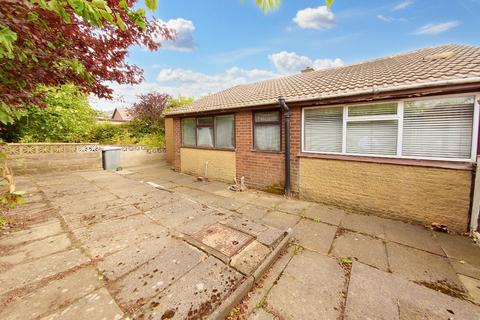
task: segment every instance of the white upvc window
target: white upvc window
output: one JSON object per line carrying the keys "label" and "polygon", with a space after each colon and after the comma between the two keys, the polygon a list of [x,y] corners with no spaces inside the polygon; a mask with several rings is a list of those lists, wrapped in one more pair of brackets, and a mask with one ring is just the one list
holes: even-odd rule
{"label": "white upvc window", "polygon": [[476,152],[478,117],[478,96],[466,95],[439,98],[419,99],[391,102],[343,106],[313,107],[304,108],[302,114],[302,152],[405,158],[467,161],[475,159]]}

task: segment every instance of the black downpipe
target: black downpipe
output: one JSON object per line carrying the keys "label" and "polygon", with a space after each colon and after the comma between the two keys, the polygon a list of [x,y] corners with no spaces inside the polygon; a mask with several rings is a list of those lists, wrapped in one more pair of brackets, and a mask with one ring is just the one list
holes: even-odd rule
{"label": "black downpipe", "polygon": [[284,185],[285,191],[285,195],[290,196],[291,194],[291,188],[290,165],[290,110],[285,101],[284,97],[278,97],[279,103],[284,112],[285,122],[285,187]]}

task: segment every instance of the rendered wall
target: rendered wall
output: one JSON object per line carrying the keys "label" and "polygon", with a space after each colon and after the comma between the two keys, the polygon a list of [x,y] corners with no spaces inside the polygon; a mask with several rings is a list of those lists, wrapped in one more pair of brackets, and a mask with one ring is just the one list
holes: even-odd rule
{"label": "rendered wall", "polygon": [[236,173],[236,168],[235,151],[230,151],[212,150],[192,148],[180,148],[181,166],[181,172],[198,176],[204,176],[205,172],[205,165],[208,161],[208,178],[212,180],[218,180],[232,183]]}
{"label": "rendered wall", "polygon": [[451,231],[461,232],[467,231],[469,219],[470,195],[472,174],[471,170],[460,170],[401,165],[384,164],[337,160],[302,158],[300,162],[300,198],[352,209],[362,212],[371,213],[413,221],[425,224],[430,224],[434,222],[447,225]]}

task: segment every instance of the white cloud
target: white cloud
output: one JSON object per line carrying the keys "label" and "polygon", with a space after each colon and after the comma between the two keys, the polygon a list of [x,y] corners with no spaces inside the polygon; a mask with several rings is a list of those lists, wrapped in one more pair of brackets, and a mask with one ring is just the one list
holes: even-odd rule
{"label": "white cloud", "polygon": [[116,107],[131,107],[136,101],[138,95],[155,91],[169,94],[173,96],[183,95],[198,98],[204,95],[217,92],[238,85],[250,83],[279,77],[283,75],[297,73],[306,67],[312,67],[316,69],[321,69],[342,66],[343,64],[342,59],[319,59],[313,60],[308,57],[299,55],[294,52],[283,51],[278,53],[270,55],[269,58],[274,64],[276,71],[261,69],[244,69],[236,66],[226,69],[222,72],[213,74],[209,74],[188,69],[178,68],[165,68],[160,65],[154,65],[160,69],[155,81],[151,82],[143,82],[137,85],[121,85],[114,83],[107,83],[114,91],[112,100],[100,99],[93,97],[90,98],[90,103],[94,108],[104,110],[112,110]]}
{"label": "white cloud", "polygon": [[283,52],[276,53],[269,56],[269,58],[272,62],[279,73],[284,74],[291,74],[298,73],[302,70],[307,67],[312,67],[315,69],[322,69],[342,66],[343,64],[342,60],[338,58],[334,59],[319,59],[313,60],[308,57],[299,55],[294,52],[281,51]]}
{"label": "white cloud", "polygon": [[395,6],[394,6],[392,10],[395,11],[397,11],[405,9],[413,4],[413,1],[409,0],[406,0],[401,2]]}
{"label": "white cloud", "polygon": [[393,21],[393,18],[392,18],[381,14],[377,15],[377,18],[381,20],[386,22],[390,22]]}
{"label": "white cloud", "polygon": [[271,71],[260,69],[244,69],[237,67],[232,67],[221,73],[215,74],[207,74],[186,69],[178,68],[174,69],[168,68],[160,70],[155,82],[146,82],[136,85],[120,85],[113,83],[108,84],[114,91],[113,100],[100,99],[93,97],[90,98],[90,103],[94,108],[104,110],[112,110],[116,107],[131,107],[136,101],[139,94],[155,91],[169,94],[176,97],[180,94],[184,96],[191,96],[198,98],[209,93],[214,93],[237,85],[270,79],[281,75]]}
{"label": "white cloud", "polygon": [[423,26],[414,32],[414,34],[421,35],[434,35],[445,32],[460,25],[461,24],[457,21],[449,21],[449,22],[434,24],[428,24]]}
{"label": "white cloud", "polygon": [[389,16],[387,16],[380,14],[376,16],[378,17],[377,18],[385,22],[395,22],[393,21],[404,22],[408,20],[404,18],[396,18]]}
{"label": "white cloud", "polygon": [[192,21],[181,18],[177,18],[166,21],[158,21],[165,25],[169,28],[175,30],[175,40],[168,40],[164,39],[161,35],[155,35],[156,40],[162,44],[162,48],[165,49],[177,51],[182,51],[186,52],[194,50],[196,46],[193,35],[194,30],[195,32],[195,27]]}
{"label": "white cloud", "polygon": [[293,21],[299,26],[303,29],[327,29],[332,28],[335,24],[335,17],[333,13],[325,6],[321,6],[316,8],[308,8],[298,11]]}

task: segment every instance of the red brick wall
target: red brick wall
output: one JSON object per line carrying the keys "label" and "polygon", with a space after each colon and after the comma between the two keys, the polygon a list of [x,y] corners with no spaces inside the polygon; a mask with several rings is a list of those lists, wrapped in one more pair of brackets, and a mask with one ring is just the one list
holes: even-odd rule
{"label": "red brick wall", "polygon": [[[263,152],[253,150],[253,115],[251,111],[236,112],[236,169],[237,180],[244,175],[247,186],[277,192],[282,192],[284,187],[284,173],[285,169],[284,164],[285,137],[284,118],[282,114],[282,152]],[[298,191],[298,160],[297,155],[300,149],[300,108],[292,109],[291,124],[291,178],[292,186],[294,191]]]}
{"label": "red brick wall", "polygon": [[[243,176],[248,187],[267,190],[274,192],[283,192],[284,184],[284,165],[285,135],[284,120],[283,113],[281,122],[282,130],[282,152],[263,152],[253,150],[253,114],[251,110],[238,112],[235,114],[236,150],[236,175],[238,180]],[[301,150],[301,108],[293,108],[291,111],[291,176],[292,190],[298,193],[299,179],[299,160],[298,156]],[[181,122],[179,118],[174,118],[174,166],[176,170],[180,171],[181,165],[180,153],[181,139]]]}

